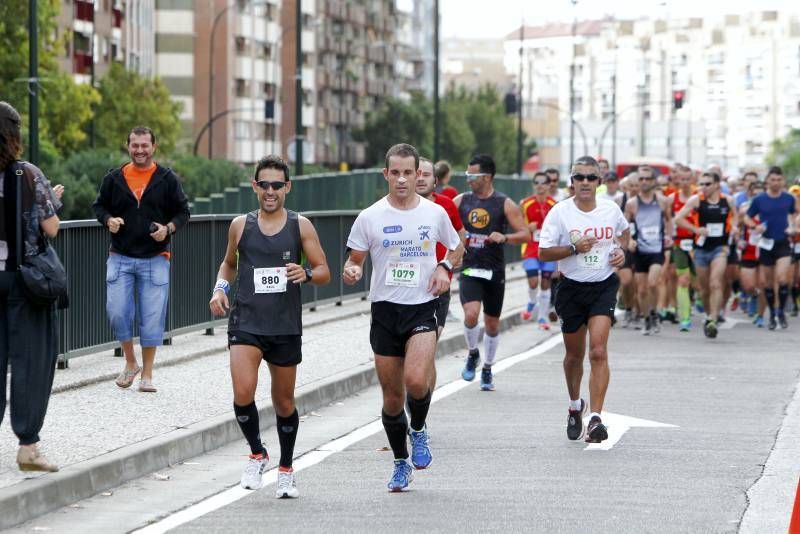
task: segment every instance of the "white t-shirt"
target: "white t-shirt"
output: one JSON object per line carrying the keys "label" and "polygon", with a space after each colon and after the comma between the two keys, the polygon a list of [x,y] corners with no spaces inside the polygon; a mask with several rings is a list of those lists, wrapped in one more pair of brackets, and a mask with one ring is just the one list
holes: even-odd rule
{"label": "white t-shirt", "polygon": [[360,213],[352,227],[347,243],[350,249],[369,252],[372,263],[372,270],[369,300],[374,302],[387,301],[402,304],[420,304],[437,298],[428,289],[428,284],[437,266],[436,255],[436,242],[441,243],[450,250],[455,250],[461,241],[454,229],[445,210],[435,203],[421,197],[417,206],[406,211],[393,208],[385,197]]}
{"label": "white t-shirt", "polygon": [[620,236],[622,232],[628,229],[628,225],[619,206],[613,202],[602,199],[596,199],[596,208],[589,212],[581,211],[572,199],[554,205],[546,216],[540,235],[539,248],[546,248],[572,245],[584,236],[596,237],[598,241],[588,253],[573,255],[558,261],[558,267],[565,277],[579,282],[595,282],[607,279],[615,270],[609,264],[609,253],[615,245],[614,238]]}

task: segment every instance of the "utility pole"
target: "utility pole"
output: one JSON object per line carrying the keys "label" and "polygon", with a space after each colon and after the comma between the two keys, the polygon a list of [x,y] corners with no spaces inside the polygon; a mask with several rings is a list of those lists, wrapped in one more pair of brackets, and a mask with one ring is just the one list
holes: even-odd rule
{"label": "utility pole", "polygon": [[29,0],[29,77],[28,81],[29,97],[29,135],[28,158],[31,163],[38,166],[39,160],[39,129],[38,120],[39,116],[38,103],[38,30],[37,0]]}
{"label": "utility pole", "polygon": [[439,40],[439,0],[434,0],[434,12],[433,16],[434,24],[433,44],[434,52],[433,86],[434,124],[434,136],[433,159],[434,162],[438,161],[440,156],[440,141],[441,129],[440,106],[439,83],[440,59]]}
{"label": "utility pole", "polygon": [[[570,67],[569,92],[570,104],[569,108],[570,128],[570,150],[569,165],[571,165],[575,159],[575,152],[574,148],[575,138],[575,120],[574,116],[575,110],[575,93],[574,89],[575,67],[575,62],[576,52],[575,43],[577,28],[577,14],[574,13],[571,33],[572,37],[572,57]],[[572,0],[573,11],[577,3],[577,0]]]}
{"label": "utility pole", "polygon": [[523,17],[520,30],[519,66],[519,82],[517,104],[518,123],[517,136],[517,170],[520,176],[522,176],[523,170],[523,164],[522,160],[523,156],[523,140],[522,125],[523,115],[522,111],[523,101],[523,86],[524,44],[525,34],[524,17]]}
{"label": "utility pole", "polygon": [[304,128],[302,122],[303,92],[302,91],[302,15],[301,4],[302,0],[296,0],[296,26],[295,30],[296,40],[296,50],[295,59],[296,63],[295,76],[295,163],[295,175],[299,176],[303,174],[303,156]]}
{"label": "utility pole", "polygon": [[[92,13],[92,30],[90,44],[91,61],[90,70],[90,86],[95,89],[95,50],[96,28],[95,11],[93,8]],[[89,127],[90,127],[89,137],[90,139],[90,147],[95,149],[96,142],[95,115],[93,111]]]}
{"label": "utility pole", "polygon": [[612,76],[612,143],[611,166],[612,172],[616,167],[617,141],[617,106],[616,108],[617,99],[616,60],[615,62],[615,72]]}

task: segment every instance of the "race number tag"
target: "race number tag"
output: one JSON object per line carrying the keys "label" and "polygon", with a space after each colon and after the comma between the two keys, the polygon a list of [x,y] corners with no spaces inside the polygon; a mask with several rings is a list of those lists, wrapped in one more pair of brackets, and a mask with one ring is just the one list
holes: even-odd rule
{"label": "race number tag", "polygon": [[605,258],[609,252],[605,249],[599,250],[596,248],[592,248],[588,253],[579,253],[577,256],[577,260],[579,268],[593,270],[599,270],[605,268]]}
{"label": "race number tag", "polygon": [[491,270],[487,269],[471,268],[467,268],[462,271],[463,275],[476,278],[480,278],[491,281],[493,274]]}
{"label": "race number tag", "polygon": [[758,242],[759,249],[760,248],[769,251],[773,249],[774,245],[774,240],[761,236]]}
{"label": "race number tag", "polygon": [[485,247],[488,235],[484,234],[478,234],[470,233],[467,237],[466,247],[471,248],[480,249]]}
{"label": "race number tag", "polygon": [[800,242],[798,242],[794,244],[794,252],[797,253],[795,254],[800,253]]}
{"label": "race number tag", "polygon": [[630,235],[635,235],[636,233],[636,224],[633,222],[629,222],[629,229]]}
{"label": "race number tag", "polygon": [[754,246],[758,246],[760,240],[762,236],[762,234],[758,234],[753,232],[750,232],[748,239],[748,244]]}
{"label": "race number tag", "polygon": [[640,228],[642,238],[648,241],[654,240],[658,239],[660,232],[660,227],[656,226],[649,226]]}
{"label": "race number tag", "polygon": [[684,239],[680,241],[679,248],[684,251],[687,252],[691,252],[693,248],[693,241],[690,239]]}
{"label": "race number tag", "polygon": [[255,294],[278,293],[286,292],[287,280],[287,274],[286,267],[275,267],[271,268],[254,268],[254,290]]}
{"label": "race number tag", "polygon": [[724,223],[710,223],[706,225],[708,232],[708,237],[722,237],[724,232]]}
{"label": "race number tag", "polygon": [[390,286],[418,287],[420,275],[420,264],[411,262],[388,262],[385,280],[385,285]]}

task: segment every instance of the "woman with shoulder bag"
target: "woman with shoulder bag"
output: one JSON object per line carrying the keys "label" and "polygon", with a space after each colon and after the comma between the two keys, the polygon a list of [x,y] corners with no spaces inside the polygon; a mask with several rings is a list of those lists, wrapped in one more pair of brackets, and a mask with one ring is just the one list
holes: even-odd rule
{"label": "woman with shoulder bag", "polygon": [[[19,441],[17,460],[19,468],[24,471],[58,471],[58,467],[44,457],[38,447],[39,433],[43,425],[53,381],[57,356],[57,326],[54,302],[46,302],[33,298],[25,286],[19,267],[27,257],[36,255],[44,238],[55,238],[59,228],[59,219],[55,212],[61,207],[60,199],[64,186],[51,187],[49,181],[35,165],[17,159],[21,153],[20,115],[10,104],[0,101],[0,393],[0,424],[5,413],[7,371],[10,363],[11,369],[10,415],[12,429]],[[18,194],[21,186],[21,200]]]}

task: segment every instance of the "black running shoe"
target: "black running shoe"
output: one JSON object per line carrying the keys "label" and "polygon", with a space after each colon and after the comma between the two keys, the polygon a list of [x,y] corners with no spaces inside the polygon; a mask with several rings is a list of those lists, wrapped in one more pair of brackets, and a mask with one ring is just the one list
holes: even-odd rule
{"label": "black running shoe", "polygon": [[769,330],[775,330],[777,327],[777,323],[775,315],[771,315],[769,320],[768,327]]}
{"label": "black running shoe", "polygon": [[580,398],[581,405],[581,409],[577,410],[569,409],[569,414],[568,418],[567,431],[568,439],[573,440],[578,440],[584,435],[584,428],[582,419],[582,415],[585,415],[587,410],[587,406],[584,400]]}
{"label": "black running shoe", "polygon": [[706,319],[704,326],[704,335],[707,337],[712,339],[717,337],[718,330],[716,322],[710,319]]}
{"label": "black running shoe", "polygon": [[591,419],[587,427],[587,431],[585,441],[588,443],[600,443],[608,438],[608,433],[606,427],[598,416],[591,417]]}
{"label": "black running shoe", "polygon": [[652,324],[653,318],[649,315],[645,317],[644,322],[644,329],[642,332],[643,335],[648,336],[652,333],[653,328]]}
{"label": "black running shoe", "polygon": [[680,322],[679,321],[674,311],[667,311],[664,315],[664,321],[667,321],[673,324],[677,324]]}
{"label": "black running shoe", "polygon": [[781,329],[787,329],[788,327],[788,323],[786,319],[785,314],[781,313],[778,317],[778,321]]}

